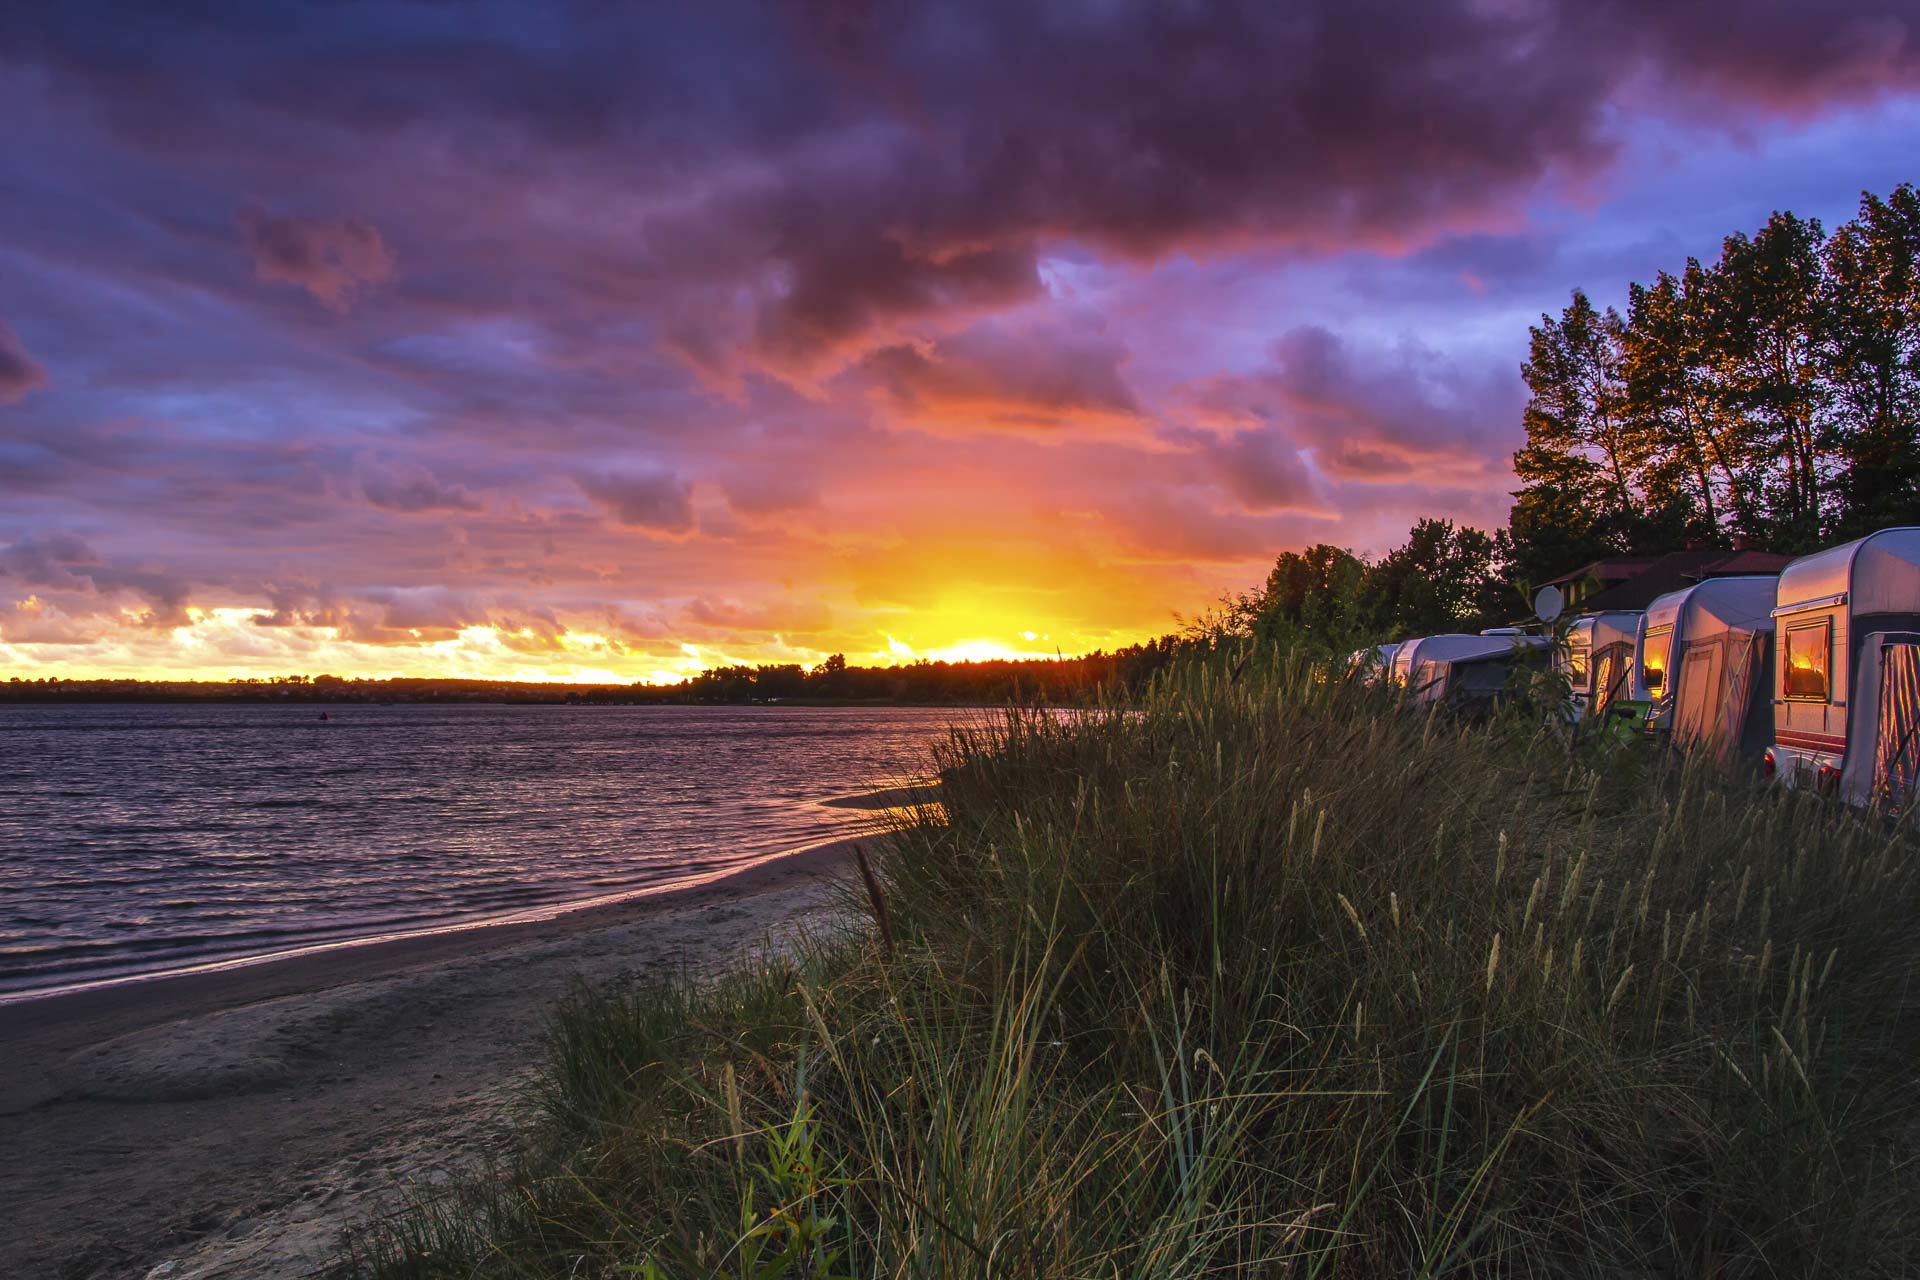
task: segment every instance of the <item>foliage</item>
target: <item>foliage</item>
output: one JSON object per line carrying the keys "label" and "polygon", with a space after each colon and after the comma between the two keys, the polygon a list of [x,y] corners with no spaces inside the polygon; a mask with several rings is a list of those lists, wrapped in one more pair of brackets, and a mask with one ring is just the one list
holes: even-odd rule
{"label": "foliage", "polygon": [[1410,531],[1407,543],[1384,556],[1369,575],[1367,586],[1376,599],[1376,616],[1389,633],[1399,636],[1478,630],[1505,620],[1524,606],[1503,580],[1507,555],[1504,531],[1492,534],[1444,520],[1422,519]]}
{"label": "foliage", "polygon": [[1863,194],[1859,216],[1828,237],[1819,221],[1777,211],[1754,235],[1730,235],[1712,265],[1690,259],[1678,276],[1662,270],[1651,285],[1632,284],[1627,315],[1598,311],[1579,289],[1560,316],[1542,316],[1523,372],[1532,395],[1526,416],[1527,444],[1514,457],[1521,484],[1513,517],[1516,565],[1536,579],[1608,553],[1673,549],[1691,540],[1742,541],[1798,552],[1889,524],[1920,521],[1920,198],[1904,184],[1887,197]]}
{"label": "foliage", "polygon": [[1251,640],[1260,646],[1303,651],[1325,657],[1345,654],[1384,638],[1478,630],[1506,622],[1526,607],[1508,580],[1510,543],[1504,531],[1491,534],[1445,520],[1423,519],[1415,524],[1405,543],[1370,565],[1345,549],[1323,544],[1280,555],[1261,590],[1228,599],[1220,610],[1189,630],[1187,652],[1199,641],[1202,649],[1237,640]]}
{"label": "foliage", "polygon": [[860,1276],[1902,1275],[1915,1255],[1911,971],[1919,959],[1920,857],[1912,839],[1803,794],[1762,791],[1700,759],[1654,758],[1607,771],[1530,715],[1497,715],[1468,724],[1423,715],[1315,665],[1259,653],[1174,667],[1145,698],[1067,713],[1011,712],[958,733],[941,754],[940,803],[904,816],[876,859],[896,945],[882,949],[862,930],[826,936],[710,985],[582,991],[555,1014],[539,1128],[519,1166],[420,1204],[359,1236],[346,1270],[359,1277]]}

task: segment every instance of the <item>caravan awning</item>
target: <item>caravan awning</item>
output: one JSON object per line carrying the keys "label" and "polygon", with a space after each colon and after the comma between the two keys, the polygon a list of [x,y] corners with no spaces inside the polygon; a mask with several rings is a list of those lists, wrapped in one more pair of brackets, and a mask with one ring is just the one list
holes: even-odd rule
{"label": "caravan awning", "polygon": [[1846,605],[1849,597],[1847,592],[1840,592],[1835,594],[1788,605],[1782,605],[1771,610],[1770,616],[1776,618],[1795,613]]}

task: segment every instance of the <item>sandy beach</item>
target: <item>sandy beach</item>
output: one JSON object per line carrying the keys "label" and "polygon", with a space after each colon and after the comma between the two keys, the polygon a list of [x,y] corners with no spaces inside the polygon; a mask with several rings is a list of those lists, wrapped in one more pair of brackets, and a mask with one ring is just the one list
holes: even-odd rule
{"label": "sandy beach", "polygon": [[0,1273],[22,1280],[163,1277],[167,1280],[262,1280],[309,1275],[326,1262],[342,1228],[400,1195],[403,1186],[447,1177],[503,1149],[511,1137],[517,1092],[535,1062],[543,1012],[574,978],[712,971],[760,946],[779,946],[807,921],[825,922],[853,841],[842,840],[769,861],[709,884],[582,910],[549,919],[334,950],[226,971],[174,976],[0,1007]]}

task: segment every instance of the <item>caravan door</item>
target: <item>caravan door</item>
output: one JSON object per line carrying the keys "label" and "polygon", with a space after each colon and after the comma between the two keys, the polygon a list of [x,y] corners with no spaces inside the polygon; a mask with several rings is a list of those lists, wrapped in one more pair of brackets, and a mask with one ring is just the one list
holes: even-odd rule
{"label": "caravan door", "polygon": [[1589,703],[1589,714],[1603,717],[1630,679],[1630,646],[1612,644],[1589,656],[1591,699]]}
{"label": "caravan door", "polygon": [[1874,802],[1885,809],[1903,810],[1913,803],[1920,780],[1920,635],[1891,633],[1881,647],[1880,691],[1872,792]]}
{"label": "caravan door", "polygon": [[1713,735],[1718,722],[1724,679],[1723,661],[1724,647],[1719,641],[1710,641],[1685,646],[1675,687],[1675,713],[1672,732],[1674,743],[1683,746]]}

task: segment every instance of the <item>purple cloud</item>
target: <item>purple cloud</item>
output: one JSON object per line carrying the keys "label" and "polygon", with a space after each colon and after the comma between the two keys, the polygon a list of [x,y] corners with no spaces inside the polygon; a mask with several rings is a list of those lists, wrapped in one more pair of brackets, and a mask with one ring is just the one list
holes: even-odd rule
{"label": "purple cloud", "polygon": [[1220,482],[1248,511],[1310,510],[1320,505],[1311,476],[1296,443],[1283,431],[1269,427],[1230,432],[1221,439],[1205,438],[1200,447]]}
{"label": "purple cloud", "polygon": [[1349,481],[1392,481],[1423,475],[1434,481],[1451,472],[1485,473],[1500,468],[1517,444],[1519,413],[1524,394],[1516,375],[1502,370],[1470,371],[1428,350],[1406,347],[1385,356],[1362,356],[1327,329],[1309,325],[1290,330],[1272,344],[1270,365],[1257,373],[1213,378],[1199,389],[1198,413],[1231,424],[1263,423],[1311,452],[1314,466],[1326,475]]}
{"label": "purple cloud", "polygon": [[461,485],[443,483],[423,468],[407,467],[393,471],[376,473],[363,478],[362,490],[369,503],[385,510],[411,514],[427,512],[474,512],[482,509],[482,502]]}
{"label": "purple cloud", "polygon": [[157,628],[173,627],[185,621],[191,583],[171,573],[122,562],[108,562],[85,542],[69,534],[54,534],[43,537],[28,538],[0,548],[0,574],[13,578],[25,586],[111,597],[124,593],[138,597],[147,607],[139,614],[142,625]]}
{"label": "purple cloud", "polygon": [[20,403],[30,392],[47,385],[48,379],[46,371],[26,350],[17,336],[4,322],[0,322],[0,405]]}
{"label": "purple cloud", "polygon": [[883,392],[893,412],[911,421],[950,422],[965,426],[1058,427],[1072,422],[1135,418],[1141,407],[1120,372],[1128,354],[1123,346],[1099,333],[1081,334],[1045,328],[982,326],[937,342],[897,344],[872,351],[858,368]]}
{"label": "purple cloud", "polygon": [[0,548],[0,571],[28,586],[70,589],[88,589],[92,586],[91,571],[101,564],[100,557],[86,542],[70,534],[53,534],[48,536],[27,538]]}
{"label": "purple cloud", "polygon": [[721,485],[728,504],[735,512],[752,517],[767,517],[817,509],[822,501],[817,487],[803,477],[767,468],[755,468],[725,479]]}
{"label": "purple cloud", "polygon": [[688,532],[694,524],[690,485],[674,473],[657,470],[635,471],[612,470],[581,475],[576,481],[583,493],[611,512],[619,524],[673,535]]}
{"label": "purple cloud", "polygon": [[344,312],[363,289],[389,281],[394,275],[395,257],[375,228],[355,218],[327,219],[297,216],[272,216],[255,207],[241,210],[237,218],[258,279],[301,287],[330,309]]}

